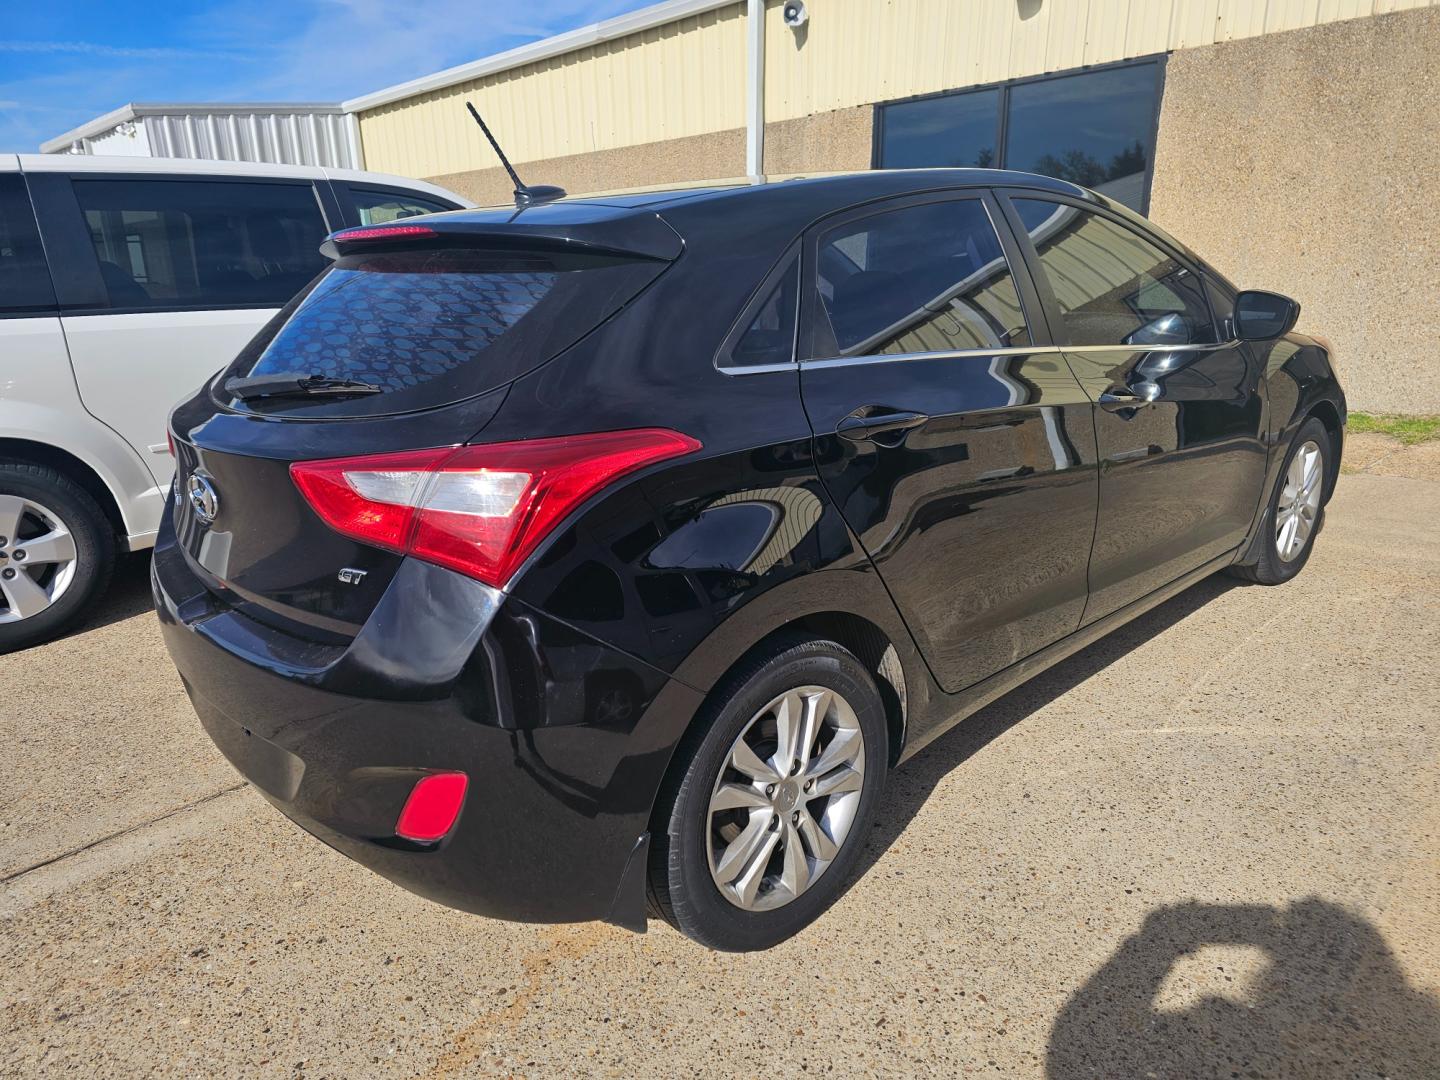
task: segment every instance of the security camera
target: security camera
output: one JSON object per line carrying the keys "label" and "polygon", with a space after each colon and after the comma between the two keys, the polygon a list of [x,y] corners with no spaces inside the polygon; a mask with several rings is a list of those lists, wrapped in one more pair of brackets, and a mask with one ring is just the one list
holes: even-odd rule
{"label": "security camera", "polygon": [[792,29],[797,29],[805,25],[808,20],[808,12],[804,0],[789,0],[783,6],[783,18],[786,25]]}

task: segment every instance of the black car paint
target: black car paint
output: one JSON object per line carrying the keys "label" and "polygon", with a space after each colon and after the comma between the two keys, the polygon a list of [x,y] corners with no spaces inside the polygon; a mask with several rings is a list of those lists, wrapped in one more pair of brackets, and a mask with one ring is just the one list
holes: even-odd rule
{"label": "black car paint", "polygon": [[[818,220],[867,204],[932,191],[1020,188],[1074,198],[1135,219],[1099,197],[1061,182],[1016,174],[941,170],[868,174],[747,189],[558,203],[522,211],[449,214],[491,231],[516,220],[547,239],[574,228],[624,250],[629,222],[653,242],[656,216],[683,242],[683,254],[627,307],[553,360],[496,390],[440,410],[375,420],[298,420],[233,412],[201,392],[173,413],[180,481],[198,468],[217,478],[223,508],[207,531],[178,500],[155,549],[154,583],[164,636],[203,722],[225,754],[283,811],[325,841],[409,889],[462,909],[516,920],[644,922],[644,864],[651,810],[678,746],[703,718],[707,691],[772,632],[799,624],[841,640],[879,675],[890,712],[893,759],[901,761],[990,699],[1244,552],[1291,434],[1311,414],[1339,433],[1345,401],[1322,348],[1301,334],[1198,354],[1190,367],[1223,391],[1188,397],[1184,372],[1168,373],[1162,439],[1131,460],[1127,421],[1092,405],[1095,380],[1126,377],[1143,354],[1063,355],[1025,273],[1017,269],[1036,345],[1027,353],[858,365],[803,364],[733,373],[715,366],[716,350],[771,269]],[[591,500],[547,541],[503,592],[443,569],[336,538],[275,478],[291,460],[660,425],[700,439],[704,451],[637,474]],[[1216,506],[1216,535],[1187,557],[1171,536],[1155,536],[1138,580],[1123,579],[1107,610],[1088,611],[1085,580],[1098,519],[1128,523],[1177,498]],[[464,769],[472,780],[460,823],[437,845],[395,839],[394,822],[415,778],[427,769]],[[928,422],[890,447],[838,438],[836,423],[862,405],[905,406],[923,399]],[[1220,319],[1235,290],[1182,246],[1151,232],[1208,278]],[[1063,432],[1064,468],[1035,452],[1037,437]],[[923,589],[939,566],[952,572],[929,619]],[[371,571],[349,595],[333,583],[345,565]],[[1060,422],[1042,433],[1038,410],[1055,407]]]}

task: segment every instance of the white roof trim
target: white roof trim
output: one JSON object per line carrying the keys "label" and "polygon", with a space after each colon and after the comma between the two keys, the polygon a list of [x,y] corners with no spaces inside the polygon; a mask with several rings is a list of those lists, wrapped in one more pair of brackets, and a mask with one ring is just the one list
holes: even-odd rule
{"label": "white roof trim", "polygon": [[91,120],[63,134],[41,143],[41,153],[51,153],[62,150],[77,141],[106,134],[118,125],[142,116],[182,114],[201,115],[239,113],[266,113],[289,114],[295,113],[334,114],[343,113],[343,108],[335,103],[212,103],[131,103]]}
{"label": "white roof trim", "polygon": [[685,18],[738,4],[742,0],[665,0],[660,3],[604,21],[592,24],[427,76],[342,102],[342,108],[348,112],[362,112],[400,100],[557,56],[583,48],[613,40]]}

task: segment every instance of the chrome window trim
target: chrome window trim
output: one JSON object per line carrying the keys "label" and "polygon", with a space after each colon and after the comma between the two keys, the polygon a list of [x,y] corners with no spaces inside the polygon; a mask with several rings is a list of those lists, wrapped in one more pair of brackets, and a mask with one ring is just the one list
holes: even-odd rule
{"label": "chrome window trim", "polygon": [[1238,347],[1241,343],[1239,339],[1233,339],[1229,341],[1205,344],[1173,345],[1154,344],[1146,345],[1100,345],[1062,346],[1060,351],[1076,353],[1085,353],[1113,351],[1124,351],[1138,353],[1144,353],[1161,351],[1176,352],[1194,352]]}
{"label": "chrome window trim", "polygon": [[800,366],[798,362],[792,361],[787,363],[780,363],[756,365],[715,365],[715,369],[725,375],[733,377],[747,375],[772,373],[784,371],[795,371]]}
{"label": "chrome window trim", "polygon": [[[1236,347],[1241,344],[1237,338],[1224,343],[1183,345],[1091,345],[1074,347],[1049,345],[899,354],[880,354],[865,356],[820,358],[801,361],[798,366],[802,368],[829,366],[836,367],[920,360],[984,358],[1013,355],[1037,355],[1073,353],[1120,352],[1132,353],[1210,351]],[[737,369],[737,373],[747,372],[754,369]],[[795,365],[782,365],[787,370]]]}
{"label": "chrome window trim", "polygon": [[1057,346],[1029,346],[1025,347],[1004,347],[992,349],[975,349],[935,352],[892,354],[875,354],[860,356],[819,358],[800,361],[800,368],[823,367],[838,367],[919,360],[985,358],[1010,355],[1031,355],[1062,352]]}

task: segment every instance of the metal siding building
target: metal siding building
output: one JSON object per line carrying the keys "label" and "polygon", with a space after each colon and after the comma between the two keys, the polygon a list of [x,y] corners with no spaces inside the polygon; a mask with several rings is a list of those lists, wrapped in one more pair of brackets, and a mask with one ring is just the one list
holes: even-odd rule
{"label": "metal siding building", "polygon": [[[474,132],[462,102],[474,100],[517,164],[740,129],[745,123],[747,6],[744,2],[673,1],[352,100],[343,107],[358,114],[367,167],[432,178],[494,167],[488,146]],[[1434,4],[1437,0],[905,0],[810,0],[811,20],[798,33],[784,26],[781,0],[765,3],[764,118],[770,124],[874,103],[1158,54]]]}
{"label": "metal siding building", "polygon": [[582,193],[730,178],[894,166],[989,164],[1048,172],[1104,190],[1170,228],[1243,286],[1277,289],[1298,297],[1306,311],[1301,324],[1335,340],[1355,407],[1396,412],[1440,412],[1440,365],[1412,308],[1413,283],[1440,281],[1440,203],[1432,179],[1440,173],[1440,0],[806,0],[810,18],[798,31],[785,26],[781,0],[764,2],[763,35],[752,35],[749,13],[757,2],[674,0],[344,103],[358,118],[367,167],[430,179],[487,204],[506,201],[511,186],[462,106],[473,99],[527,179]]}
{"label": "metal siding building", "polygon": [[354,120],[337,104],[220,104],[129,104],[42,144],[41,152],[200,159],[360,169]]}

